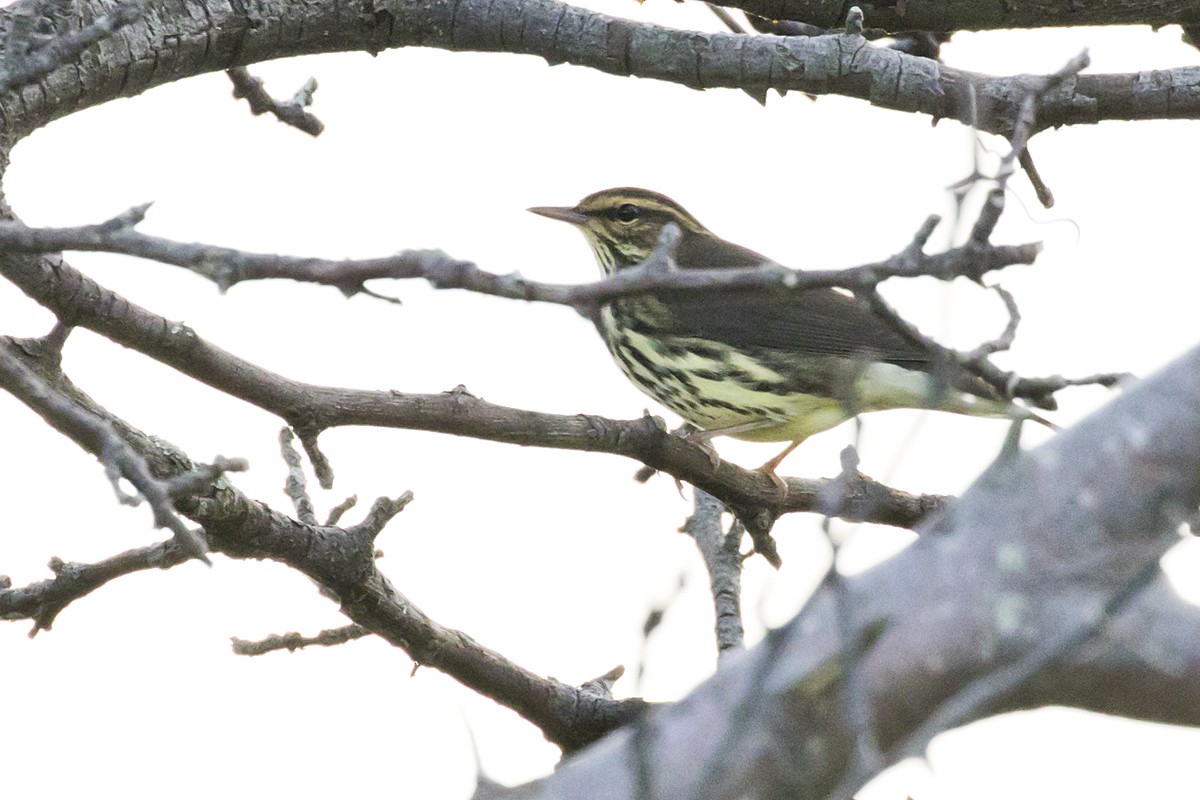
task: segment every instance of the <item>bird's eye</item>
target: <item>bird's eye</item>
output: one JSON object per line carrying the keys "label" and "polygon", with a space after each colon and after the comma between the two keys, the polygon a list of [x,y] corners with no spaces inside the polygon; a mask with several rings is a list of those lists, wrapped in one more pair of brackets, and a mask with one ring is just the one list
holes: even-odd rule
{"label": "bird's eye", "polygon": [[627,203],[618,207],[616,211],[616,218],[623,223],[631,223],[640,217],[640,209],[635,205]]}

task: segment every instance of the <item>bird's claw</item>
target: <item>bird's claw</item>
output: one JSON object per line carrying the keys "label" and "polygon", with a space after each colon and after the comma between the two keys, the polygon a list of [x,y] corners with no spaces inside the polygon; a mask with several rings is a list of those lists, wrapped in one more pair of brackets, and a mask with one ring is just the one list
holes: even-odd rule
{"label": "bird's claw", "polygon": [[702,431],[692,431],[684,438],[689,442],[695,445],[705,452],[709,458],[712,469],[715,472],[720,466],[721,460],[715,448],[711,443],[711,436]]}
{"label": "bird's claw", "polygon": [[753,470],[768,477],[779,491],[781,500],[786,499],[788,492],[788,485],[786,479],[778,475],[775,471],[775,465],[770,462],[768,462]]}

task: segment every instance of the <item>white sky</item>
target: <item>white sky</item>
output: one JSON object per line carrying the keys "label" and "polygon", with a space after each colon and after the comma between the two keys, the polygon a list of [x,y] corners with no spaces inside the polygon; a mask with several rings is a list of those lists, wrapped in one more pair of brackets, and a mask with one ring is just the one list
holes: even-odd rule
{"label": "white sky", "polygon": [[[960,125],[875,109],[854,100],[772,96],[765,110],[737,91],[698,91],[519,57],[412,50],[288,60],[254,68],[284,98],[313,74],[325,134],[315,140],[234,104],[224,75],[202,77],[72,116],[19,145],[4,187],[18,212],[31,224],[64,225],[101,221],[147,199],[156,202],[143,231],[247,249],[327,256],[374,256],[412,247],[439,247],[491,270],[555,281],[589,281],[596,269],[579,234],[523,211],[530,205],[564,205],[605,186],[639,185],[673,195],[718,233],[794,266],[842,267],[887,256],[905,245],[926,214],[951,210],[945,187],[970,171],[971,135]],[[27,621],[0,627],[7,737],[0,768],[12,795],[57,796],[118,784],[128,798],[266,793],[299,797],[384,790],[424,798],[463,798],[472,784],[471,728],[490,776],[511,783],[548,772],[557,754],[530,725],[429,669],[410,678],[411,661],[379,640],[252,659],[231,656],[227,640],[338,626],[345,622],[302,576],[273,564],[217,559],[212,570],[197,564],[124,578],[65,610],[52,631],[27,641]],[[689,583],[647,648],[646,698],[678,698],[714,669],[707,581],[689,540],[675,532],[690,509],[667,478],[635,485],[636,463],[604,455],[532,450],[417,432],[341,429],[320,439],[338,474],[335,492],[314,490],[320,513],[354,493],[365,508],[375,496],[413,490],[417,499],[380,537],[385,572],[424,611],[536,671],[579,684],[621,662],[635,671],[645,611],[670,597],[682,573]],[[401,308],[324,288],[277,283],[238,286],[222,298],[208,282],[170,267],[99,255],[71,255],[71,262],[111,288],[248,359],[299,380],[430,393],[462,385],[490,401],[547,411],[629,418],[655,406],[622,378],[588,324],[571,311],[402,284],[375,287],[405,299]],[[1039,264],[1003,273],[1026,318],[1008,363],[1028,374],[1150,371],[1195,343],[1196,122],[1112,123],[1041,134],[1032,151],[1059,205],[1038,209],[1024,178],[996,239],[1048,243]],[[1049,709],[981,723],[936,739],[927,766],[909,762],[872,783],[861,800],[1081,796],[1194,797],[1192,762],[1200,733]],[[0,429],[14,455],[0,461],[7,525],[0,543],[0,568],[17,586],[46,577],[49,557],[90,562],[157,539],[146,510],[118,507],[97,463],[3,394]],[[88,333],[76,332],[66,350],[67,373],[113,412],[205,461],[217,454],[248,457],[253,470],[234,479],[248,494],[285,510],[277,420]],[[960,492],[998,449],[1004,423],[898,411],[866,418],[863,471],[913,491]],[[944,52],[948,64],[997,73],[1051,71],[1087,46],[1096,72],[1162,68],[1196,62],[1175,29],[1141,29],[961,35]],[[795,614],[829,558],[814,515],[791,515],[776,526],[784,570],[749,562],[745,603],[752,637]],[[950,342],[969,347],[1004,327],[1001,304],[976,288],[922,281],[889,290],[908,315]],[[910,540],[904,532],[843,524],[846,570],[863,569]],[[815,436],[784,465],[787,475],[832,476],[850,427]],[[686,27],[717,28],[703,7],[658,1],[643,5],[596,1],[594,7]],[[8,285],[0,284],[3,334],[41,335],[51,318]],[[1067,425],[1105,401],[1102,389],[1064,392],[1056,421]],[[1181,590],[1197,596],[1200,549],[1190,544],[1169,557]],[[724,441],[717,448],[736,463],[757,465],[775,446]],[[628,677],[616,691],[638,694]]]}

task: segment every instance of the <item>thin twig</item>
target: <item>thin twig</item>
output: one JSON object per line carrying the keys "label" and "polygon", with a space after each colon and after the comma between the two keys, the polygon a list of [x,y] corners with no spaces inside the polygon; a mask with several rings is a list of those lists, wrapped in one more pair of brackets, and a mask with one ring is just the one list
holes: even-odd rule
{"label": "thin twig", "polygon": [[318,87],[315,78],[309,78],[289,101],[279,101],[269,95],[264,88],[262,80],[251,75],[245,67],[235,67],[225,71],[234,86],[234,98],[247,100],[253,115],[271,113],[280,121],[315,137],[322,133],[324,125],[315,115],[303,110],[313,102],[313,95]]}
{"label": "thin twig", "polygon": [[715,630],[719,656],[744,647],[744,630],[741,617],[740,598],[742,560],[739,548],[743,528],[736,519],[729,533],[725,532],[722,525],[723,503],[700,489],[694,489],[694,512],[680,529],[695,540],[708,572],[715,613]]}
{"label": "thin twig", "polygon": [[298,453],[292,443],[296,437],[289,427],[281,429],[279,437],[281,453],[288,470],[285,486],[285,491],[292,502],[297,514],[297,519],[306,524],[318,525],[312,501],[308,494],[302,462]]}
{"label": "thin twig", "polygon": [[406,250],[391,256],[362,260],[336,260],[255,253],[201,244],[180,242],[139,233],[133,227],[142,220],[150,204],[132,208],[105,223],[69,228],[32,228],[15,221],[0,222],[0,249],[21,252],[95,251],[121,253],[186,268],[213,281],[222,291],[248,280],[285,279],[333,286],[353,295],[368,279],[425,279],[438,288],[455,288],[514,299],[578,306],[599,305],[626,297],[662,290],[756,289],[783,292],[832,287],[859,289],[873,287],[890,278],[928,276],[946,279],[965,276],[974,280],[991,271],[1013,265],[1033,263],[1041,249],[1040,244],[988,245],[982,248],[959,248],[935,255],[911,250],[880,262],[842,270],[793,270],[771,262],[758,267],[735,269],[669,269],[655,263],[652,269],[630,268],[588,284],[554,284],[531,281],[516,273],[505,275],[487,272],[470,262],[457,260],[438,250]]}
{"label": "thin twig", "polygon": [[65,562],[57,558],[50,559],[49,567],[55,577],[22,587],[0,586],[0,620],[32,619],[34,624],[29,633],[31,638],[43,630],[50,630],[58,614],[72,602],[84,597],[113,579],[139,571],[154,569],[167,569],[192,559],[194,555],[173,539],[151,545],[129,550],[94,564]]}
{"label": "thin twig", "polygon": [[[802,291],[813,288],[841,287],[868,297],[881,282],[892,277],[934,276],[943,279],[964,276],[976,281],[988,272],[1016,263],[1032,263],[1040,250],[1038,243],[1015,246],[990,245],[986,240],[1002,208],[1003,194],[992,192],[993,202],[987,205],[968,244],[939,254],[926,254],[921,247],[911,246],[885,261],[844,270],[798,271],[770,263],[755,268],[718,270],[674,269],[656,251],[649,267],[627,268],[596,282],[579,285],[550,284],[530,281],[517,274],[502,275],[485,272],[472,263],[455,260],[440,251],[405,251],[393,256],[362,261],[313,259],[251,253],[196,244],[187,244],[141,234],[131,227],[142,219],[148,206],[138,206],[101,225],[61,229],[33,229],[17,222],[0,223],[0,247],[27,252],[46,252],[66,249],[120,252],[185,267],[212,279],[224,288],[248,279],[285,278],[334,285],[350,295],[366,280],[378,278],[423,278],[440,288],[456,288],[503,297],[568,305],[585,311],[623,297],[663,290],[759,289],[765,291]],[[906,324],[901,332],[923,345],[940,352],[948,363],[961,363],[1000,392],[1010,391],[1044,405],[1053,392],[1081,381],[1056,378],[1018,379],[983,360],[969,361],[934,342]],[[297,429],[323,488],[332,485],[332,474],[307,430]],[[877,295],[870,303],[884,318],[899,317]],[[914,241],[924,243],[934,216],[923,225]],[[1124,375],[1107,375],[1090,382],[1113,385]]]}
{"label": "thin twig", "polygon": [[290,652],[310,646],[334,646],[371,635],[370,631],[356,623],[338,628],[324,630],[313,636],[305,636],[296,632],[279,635],[273,635],[261,640],[252,641],[231,637],[231,645],[235,655],[258,656],[271,652],[285,649]]}

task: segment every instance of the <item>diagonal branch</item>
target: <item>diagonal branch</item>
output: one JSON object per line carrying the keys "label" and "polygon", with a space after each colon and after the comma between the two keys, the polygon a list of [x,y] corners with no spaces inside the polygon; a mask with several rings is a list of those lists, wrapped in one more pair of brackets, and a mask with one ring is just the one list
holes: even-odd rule
{"label": "diagonal branch", "polygon": [[[525,669],[459,631],[441,626],[394,588],[376,566],[374,542],[381,530],[412,501],[411,491],[393,499],[379,498],[359,524],[343,527],[305,524],[279,513],[239,492],[229,481],[209,479],[203,489],[195,485],[195,473],[186,457],[168,443],[149,437],[103,409],[69,383],[59,388],[64,402],[86,409],[111,429],[120,429],[128,449],[169,486],[191,486],[191,494],[175,499],[180,511],[202,526],[211,550],[239,559],[271,559],[290,566],[314,580],[327,596],[339,598],[342,612],[356,624],[405,651],[417,664],[437,668],[470,688],[514,710],[543,730],[547,738],[566,749],[578,748],[639,715],[646,705],[640,700],[614,700],[588,687],[574,687]],[[166,565],[191,555],[171,541],[154,547],[138,549],[93,566],[51,562],[57,578],[14,591],[0,580],[0,618],[35,618],[35,630],[47,627],[61,608],[110,579],[152,566]]]}
{"label": "diagonal branch", "polygon": [[[27,365],[17,342],[0,336],[0,387],[8,391],[42,417],[48,424],[66,435],[100,460],[123,501],[135,505],[138,499],[125,497],[116,482],[121,478],[128,480],[148,502],[153,512],[155,526],[172,531],[179,546],[192,557],[207,562],[205,541],[202,535],[188,527],[175,511],[174,501],[192,493],[200,486],[209,484],[225,472],[246,470],[248,464],[244,460],[218,457],[212,465],[199,465],[166,481],[153,475],[146,460],[133,450],[108,422],[69,399],[66,391],[53,385]],[[56,377],[62,382],[66,378],[59,373]]]}
{"label": "diagonal branch", "polygon": [[234,98],[247,100],[254,115],[270,113],[282,122],[315,137],[320,135],[324,129],[323,123],[314,115],[304,110],[312,102],[317,86],[316,79],[310,78],[289,101],[278,101],[266,92],[262,80],[253,76],[243,67],[235,67],[225,71],[234,85]]}
{"label": "diagonal branch", "polygon": [[195,556],[180,545],[176,539],[129,550],[94,564],[65,562],[56,557],[50,560],[49,567],[55,577],[18,588],[0,587],[0,620],[32,619],[35,624],[28,634],[32,637],[42,630],[50,630],[58,614],[72,602],[82,598],[110,581],[122,576],[149,569],[166,569],[184,563]]}
{"label": "diagonal branch", "polygon": [[[870,571],[844,579],[854,641],[869,642],[859,662],[881,750],[889,765],[921,749],[931,734],[1008,710],[1058,703],[1164,722],[1200,725],[1200,608],[1181,599],[1158,569],[1159,557],[1179,541],[1178,524],[1196,514],[1200,490],[1200,348],[1196,348],[1060,436],[1029,452],[1008,451],[912,546]],[[833,590],[823,586],[793,620],[724,668],[682,702],[653,709],[641,722],[577,756],[546,780],[540,799],[595,797],[600,786],[606,798],[671,797],[846,797],[858,787],[834,793],[853,765],[853,732],[837,709],[846,686],[844,641]]]}

